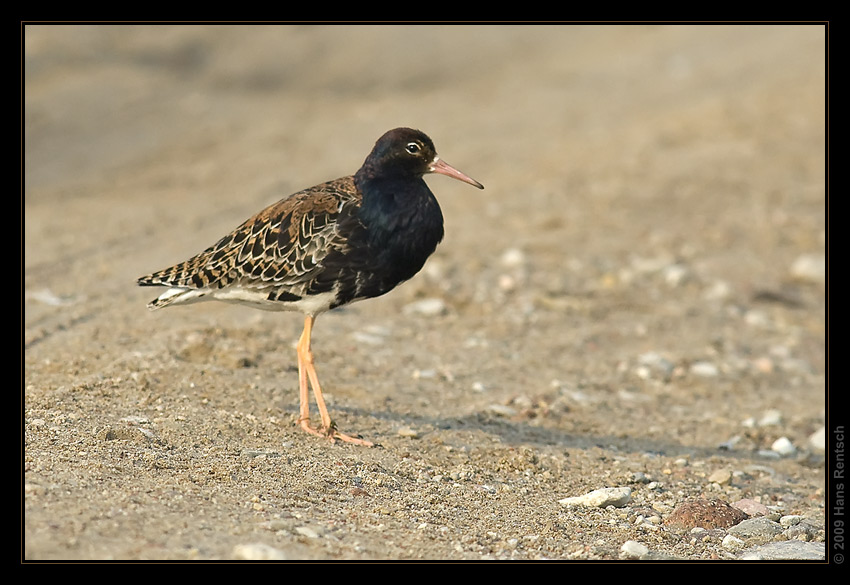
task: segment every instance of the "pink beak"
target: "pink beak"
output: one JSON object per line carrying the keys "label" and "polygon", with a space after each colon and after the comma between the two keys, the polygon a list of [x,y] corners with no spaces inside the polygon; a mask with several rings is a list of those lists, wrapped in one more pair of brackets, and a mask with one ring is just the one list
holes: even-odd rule
{"label": "pink beak", "polygon": [[451,177],[474,186],[480,189],[485,187],[477,181],[471,178],[438,158],[435,158],[429,167],[431,171]]}

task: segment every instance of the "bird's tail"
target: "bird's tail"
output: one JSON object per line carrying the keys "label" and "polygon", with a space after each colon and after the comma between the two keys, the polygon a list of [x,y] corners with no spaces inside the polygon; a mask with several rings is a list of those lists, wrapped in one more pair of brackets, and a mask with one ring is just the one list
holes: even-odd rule
{"label": "bird's tail", "polygon": [[174,304],[183,304],[200,301],[206,295],[206,290],[202,289],[179,286],[174,285],[163,279],[163,272],[156,273],[141,277],[137,280],[137,284],[141,286],[163,286],[170,287],[147,305],[150,310],[154,310]]}

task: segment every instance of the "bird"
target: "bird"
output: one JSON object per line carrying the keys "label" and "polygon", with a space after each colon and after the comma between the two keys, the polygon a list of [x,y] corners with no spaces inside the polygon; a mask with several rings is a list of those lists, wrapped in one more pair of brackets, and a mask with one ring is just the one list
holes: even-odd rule
{"label": "bird", "polygon": [[[386,294],[419,271],[444,237],[443,215],[439,203],[422,177],[430,172],[445,175],[483,190],[484,186],[439,158],[432,140],[420,130],[402,127],[387,131],[376,142],[360,168],[354,174],[319,184],[292,194],[258,212],[204,251],[177,265],[137,278],[139,286],[161,286],[167,289],[147,305],[150,310],[204,301],[223,301],[271,311],[294,311],[304,314],[304,327],[296,345],[300,407],[296,425],[311,435],[369,447],[375,443],[340,431],[330,416],[317,375],[311,344],[311,335],[317,316],[334,308]],[[310,421],[309,388],[312,388],[321,423],[316,427]]]}

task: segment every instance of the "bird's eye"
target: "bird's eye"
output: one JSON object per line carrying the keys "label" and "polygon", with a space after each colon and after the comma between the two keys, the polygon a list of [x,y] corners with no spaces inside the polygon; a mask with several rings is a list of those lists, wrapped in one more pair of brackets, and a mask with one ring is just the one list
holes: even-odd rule
{"label": "bird's eye", "polygon": [[406,145],[406,151],[410,154],[416,154],[420,152],[421,148],[419,144],[415,142],[411,142]]}

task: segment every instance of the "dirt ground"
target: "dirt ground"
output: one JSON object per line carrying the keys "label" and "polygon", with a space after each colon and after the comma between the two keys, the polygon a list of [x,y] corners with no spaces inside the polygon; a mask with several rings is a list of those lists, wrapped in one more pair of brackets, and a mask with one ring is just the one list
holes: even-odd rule
{"label": "dirt ground", "polygon": [[[730,546],[724,530],[696,532],[669,524],[674,509],[696,498],[756,502],[777,516],[803,516],[811,542],[824,542],[825,484],[824,444],[816,440],[826,412],[825,29],[812,26],[26,26],[24,31],[23,384],[22,559],[214,560],[221,559],[355,560],[624,559],[627,540],[646,546],[648,558],[735,559],[754,542]],[[484,192],[437,175],[427,178],[445,213],[446,238],[420,274],[388,295],[320,316],[313,337],[318,369],[339,429],[381,443],[372,449],[322,441],[295,428],[298,398],[294,348],[303,318],[214,303],[149,312],[144,305],[158,293],[135,286],[135,278],[185,259],[211,244],[256,211],[301,188],[356,171],[381,133],[398,125],[420,128],[432,137],[442,158],[486,185]],[[621,507],[567,507],[558,501],[605,487],[630,487],[631,499]]]}

